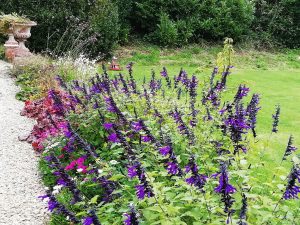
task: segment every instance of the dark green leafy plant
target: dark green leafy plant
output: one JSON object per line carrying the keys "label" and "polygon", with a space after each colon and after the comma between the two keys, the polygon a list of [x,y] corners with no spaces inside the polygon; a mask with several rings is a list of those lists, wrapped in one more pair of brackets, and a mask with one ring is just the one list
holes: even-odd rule
{"label": "dark green leafy plant", "polygon": [[255,5],[255,18],[252,25],[254,39],[259,39],[257,43],[262,45],[261,47],[270,46],[278,44],[292,48],[296,48],[300,46],[300,27],[299,23],[300,15],[300,2],[296,0],[283,0],[277,1],[259,0],[254,1]]}
{"label": "dark green leafy plant", "polygon": [[172,46],[176,45],[177,42],[178,32],[176,25],[173,21],[170,20],[168,14],[164,13],[163,12],[160,16],[160,20],[158,25],[157,23],[157,29],[151,34],[150,35],[150,39],[151,39],[162,46]]}
{"label": "dark green leafy plant", "polygon": [[[96,46],[92,50],[94,56],[98,53],[111,53],[114,46],[118,41],[120,31],[120,27],[118,9],[116,5],[112,1],[106,0],[96,0],[95,6],[91,9],[89,18],[88,22],[93,32],[98,33],[96,42],[95,40]],[[123,30],[123,40],[126,40],[126,32],[124,27]]]}
{"label": "dark green leafy plant", "polygon": [[[244,35],[249,33],[249,28],[253,19],[253,7],[251,2],[241,0],[229,1],[201,1],[201,2],[193,0],[159,1],[154,0],[146,1],[140,0],[133,4],[131,15],[128,15],[132,25],[133,29],[138,31],[143,34],[152,33],[157,30],[157,25],[161,25],[161,15],[167,14],[169,19],[173,23],[177,24],[178,34],[177,44],[184,44],[188,41],[196,41],[202,38],[208,40],[218,40],[222,39],[226,36],[231,36],[237,39],[241,39]],[[159,39],[151,39],[160,44]],[[173,27],[170,24],[169,27]],[[157,32],[159,33],[159,28]]]}

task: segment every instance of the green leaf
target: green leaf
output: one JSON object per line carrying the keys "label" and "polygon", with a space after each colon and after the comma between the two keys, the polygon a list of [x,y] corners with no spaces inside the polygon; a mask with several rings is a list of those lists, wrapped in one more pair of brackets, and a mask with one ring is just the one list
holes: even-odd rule
{"label": "green leaf", "polygon": [[125,176],[121,174],[115,174],[117,175],[114,175],[108,179],[112,181],[117,181]]}
{"label": "green leaf", "polygon": [[157,212],[162,212],[161,208],[158,206],[154,206],[152,207],[148,207],[147,210],[149,210]]}
{"label": "green leaf", "polygon": [[285,187],[286,186],[282,184],[278,184],[277,187],[281,190],[283,190]]}
{"label": "green leaf", "polygon": [[96,204],[98,199],[99,195],[95,195],[90,201],[90,204]]}
{"label": "green leaf", "polygon": [[85,206],[85,202],[77,202],[73,205],[76,206],[80,207]]}
{"label": "green leaf", "polygon": [[181,199],[181,200],[190,201],[194,200],[195,199],[191,196],[186,196],[182,198]]}
{"label": "green leaf", "polygon": [[94,184],[90,184],[85,187],[91,187],[98,186],[98,184],[96,183],[92,183]]}
{"label": "green leaf", "polygon": [[119,189],[121,190],[115,190],[111,193],[114,194],[118,194],[123,192],[123,190]]}
{"label": "green leaf", "polygon": [[75,215],[76,217],[85,216],[88,214],[84,211],[82,212],[80,212]]}
{"label": "green leaf", "polygon": [[246,165],[247,164],[247,160],[243,159],[241,160],[240,161],[241,166],[242,165]]}
{"label": "green leaf", "polygon": [[156,213],[155,214],[152,210],[148,210],[147,209],[143,210],[143,215],[146,219],[148,221],[152,221],[158,218],[160,214]]}

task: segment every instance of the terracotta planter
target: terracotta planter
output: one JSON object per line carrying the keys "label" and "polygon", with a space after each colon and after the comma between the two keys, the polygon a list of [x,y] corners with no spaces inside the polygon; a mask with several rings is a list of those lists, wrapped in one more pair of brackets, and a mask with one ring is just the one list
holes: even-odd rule
{"label": "terracotta planter", "polygon": [[29,50],[25,45],[25,41],[32,36],[30,32],[32,27],[37,25],[35,22],[31,21],[27,23],[19,23],[17,22],[13,23],[13,32],[14,36],[17,40],[19,42],[19,46],[17,50],[16,51],[16,56],[19,57],[32,55]]}

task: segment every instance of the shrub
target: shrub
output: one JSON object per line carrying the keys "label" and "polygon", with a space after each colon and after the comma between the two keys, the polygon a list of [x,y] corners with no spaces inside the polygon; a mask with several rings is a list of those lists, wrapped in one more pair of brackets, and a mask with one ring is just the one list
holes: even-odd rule
{"label": "shrub", "polygon": [[255,0],[255,18],[253,24],[254,37],[258,38],[260,43],[264,45],[280,44],[292,48],[296,48],[300,46],[300,27],[299,23],[300,15],[300,2],[296,0],[285,0],[277,1]]}
{"label": "shrub", "polygon": [[[187,40],[196,41],[201,38],[208,40],[220,40],[227,36],[235,37],[235,39],[241,39],[243,35],[249,34],[249,28],[253,19],[253,7],[251,2],[242,0],[227,1],[212,1],[178,0],[172,1],[140,0],[134,5],[132,15],[131,22],[133,29],[143,33],[151,33],[157,31],[157,25],[160,25],[162,21],[161,18],[162,13],[169,15],[169,20],[178,25],[177,26],[178,31],[180,34],[177,43],[182,44],[186,43]],[[182,35],[185,31],[187,32],[185,37]],[[159,44],[159,40],[155,39]],[[187,26],[183,29],[185,24]]]}
{"label": "shrub", "polygon": [[160,16],[160,21],[158,25],[157,24],[157,29],[151,34],[150,35],[150,39],[163,46],[172,46],[176,45],[178,33],[177,28],[175,23],[169,19],[169,17],[166,13],[162,13]]}
{"label": "shrub", "polygon": [[176,23],[177,31],[178,35],[177,36],[177,41],[178,45],[181,45],[188,44],[193,36],[194,30],[191,22],[190,21],[182,20],[178,20]]}
{"label": "shrub", "polygon": [[89,19],[89,24],[92,30],[98,34],[97,40],[95,48],[92,48],[93,55],[97,55],[97,51],[103,53],[111,53],[111,51],[118,40],[120,31],[118,12],[117,6],[109,0],[97,0],[95,6],[91,9]]}
{"label": "shrub", "polygon": [[170,20],[168,14],[164,13],[163,12],[160,16],[160,20],[155,31],[152,33],[148,35],[148,40],[149,39],[153,42],[165,47],[168,46],[180,46],[186,44],[188,44],[190,40],[193,35],[193,31],[192,24],[187,21],[183,20],[179,20],[176,22]]}
{"label": "shrub", "polygon": [[219,40],[225,37],[233,37],[237,40],[240,40],[243,36],[248,34],[251,23],[253,19],[253,10],[252,3],[248,1],[242,0],[238,0],[230,1],[215,1],[212,4],[211,1],[204,1],[201,5],[201,12],[196,15],[200,18],[195,17],[193,18],[195,26],[196,37],[199,38],[199,37],[207,39]]}
{"label": "shrub", "polygon": [[[36,51],[55,50],[68,51],[78,44],[85,46],[84,51],[95,57],[99,55],[110,56],[116,43],[124,44],[130,40],[130,36],[144,38],[152,42],[163,46],[178,45],[178,46],[193,42],[198,42],[203,39],[209,41],[219,41],[228,36],[233,37],[237,40],[253,40],[259,46],[282,45],[296,49],[299,45],[299,13],[300,3],[296,0],[282,0],[278,1],[260,0],[226,0],[222,1],[214,0],[167,0],[163,1],[153,0],[102,0],[74,1],[54,0],[46,4],[38,4],[33,0],[25,0],[20,2],[15,0],[7,0],[5,4],[0,4],[0,11],[7,13],[15,12],[27,15],[30,19],[38,21],[38,26],[31,30],[33,34],[29,41],[30,48]],[[68,37],[64,33],[73,34],[74,43],[65,46],[61,50],[60,42],[69,42]],[[97,41],[93,42],[91,37],[98,37]],[[82,30],[82,25],[88,26]],[[61,39],[62,35],[66,39]],[[170,41],[167,37],[171,37]]]}
{"label": "shrub", "polygon": [[[118,9],[119,19],[120,27],[119,38],[119,42],[123,44],[128,42],[130,38],[130,35],[132,31],[132,28],[130,23],[129,18],[132,17],[133,10],[134,0],[113,0],[112,3],[113,1],[115,5]],[[135,31],[135,36],[137,35]]]}

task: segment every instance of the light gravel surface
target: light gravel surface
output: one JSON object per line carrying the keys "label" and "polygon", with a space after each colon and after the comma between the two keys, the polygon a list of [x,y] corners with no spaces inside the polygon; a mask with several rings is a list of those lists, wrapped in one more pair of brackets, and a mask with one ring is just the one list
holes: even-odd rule
{"label": "light gravel surface", "polygon": [[21,116],[20,112],[25,104],[15,99],[15,95],[18,89],[14,84],[14,80],[9,75],[10,65],[0,60],[0,225],[42,225],[46,224],[47,218],[47,212],[46,205],[37,197],[44,194],[44,189],[39,176],[37,168],[38,157],[29,144],[18,140],[18,136],[23,136],[29,133],[33,125],[33,121]]}

